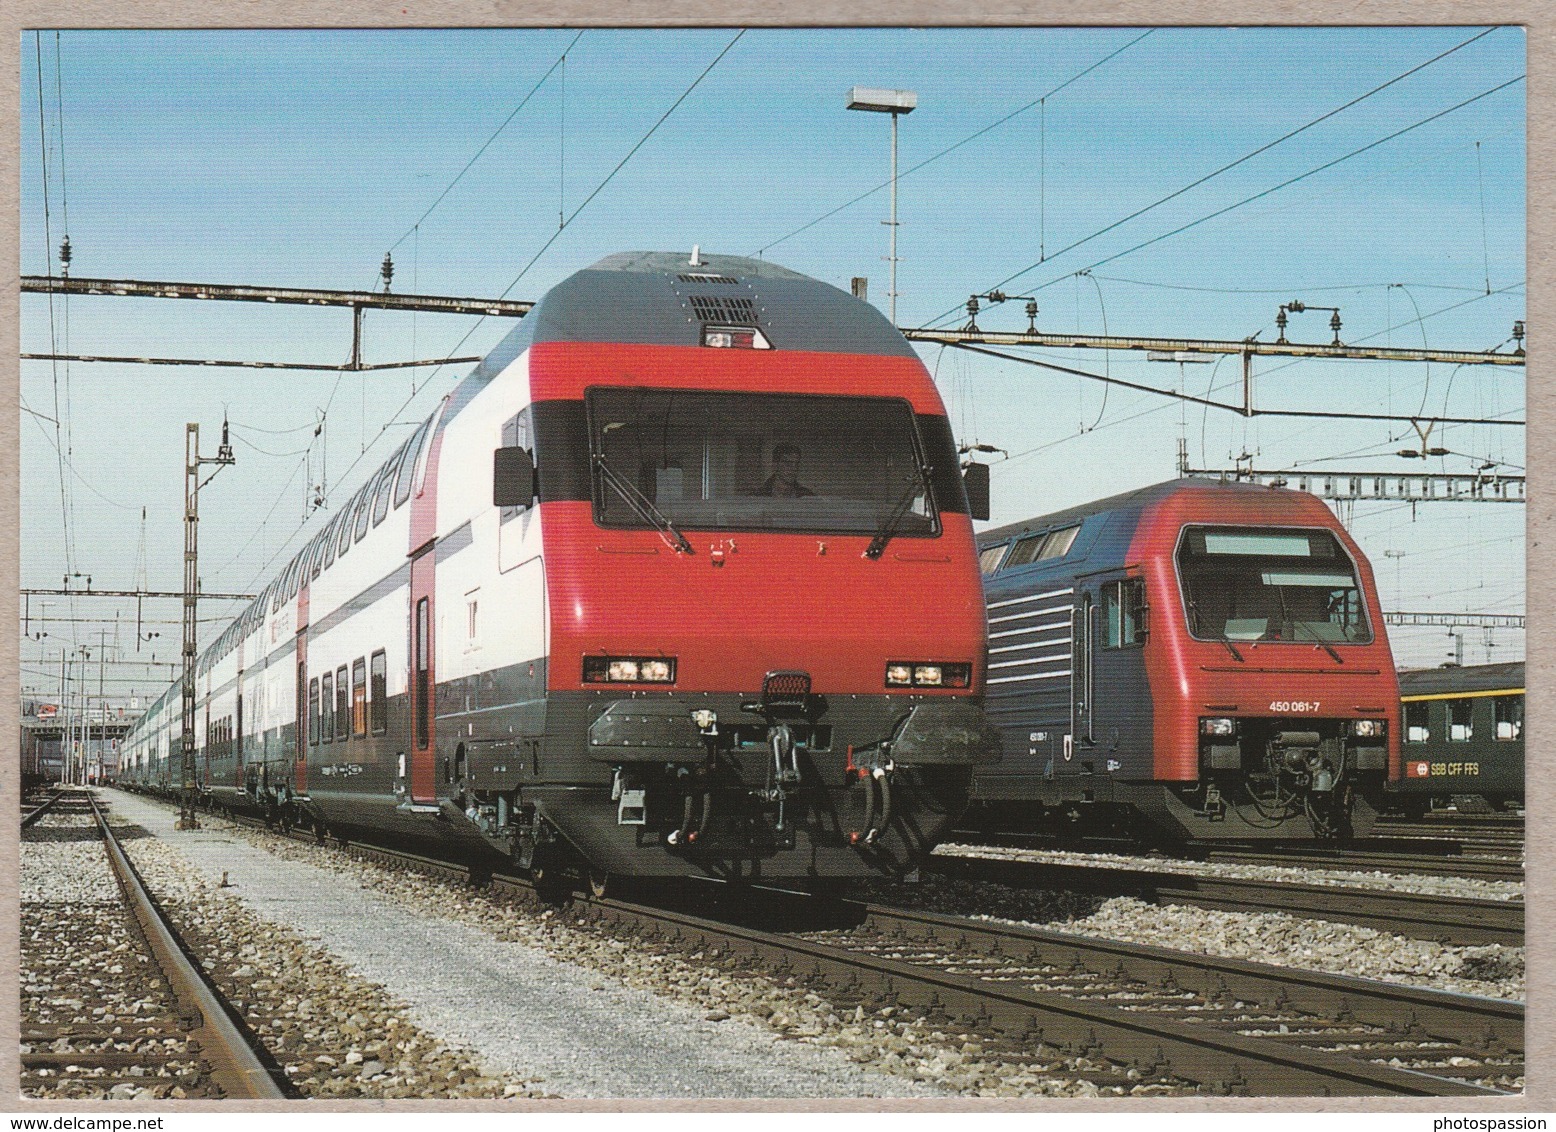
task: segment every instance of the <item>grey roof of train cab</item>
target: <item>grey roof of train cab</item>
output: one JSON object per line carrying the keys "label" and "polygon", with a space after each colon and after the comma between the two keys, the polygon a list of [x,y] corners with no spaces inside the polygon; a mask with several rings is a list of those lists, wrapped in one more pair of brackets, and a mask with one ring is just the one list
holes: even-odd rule
{"label": "grey roof of train cab", "polygon": [[1193,478],[1179,478],[1139,488],[1056,512],[1020,520],[981,532],[976,536],[978,544],[985,547],[1023,533],[1066,526],[1097,514],[1118,511],[1138,511],[1148,504],[1181,491],[1196,490],[1226,494],[1268,493],[1277,489],[1254,483]]}
{"label": "grey roof of train cab", "polygon": [[890,321],[873,306],[836,287],[763,260],[698,252],[695,264],[691,252],[638,252],[615,254],[571,275],[549,291],[483,363],[481,370],[498,371],[532,344],[553,341],[701,346],[703,325],[757,326],[775,349],[915,357],[914,351]]}

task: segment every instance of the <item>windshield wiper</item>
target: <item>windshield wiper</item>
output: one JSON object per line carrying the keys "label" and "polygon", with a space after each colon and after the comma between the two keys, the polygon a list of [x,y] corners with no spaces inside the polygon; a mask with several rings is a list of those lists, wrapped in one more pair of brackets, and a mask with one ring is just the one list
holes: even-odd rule
{"label": "windshield wiper", "polygon": [[1306,631],[1310,639],[1314,640],[1316,648],[1321,648],[1333,658],[1337,664],[1344,664],[1343,658],[1329,643],[1321,639],[1308,622],[1297,621],[1291,623],[1295,631]]}
{"label": "windshield wiper", "polygon": [[879,558],[901,522],[908,508],[916,496],[921,485],[927,483],[926,469],[920,469],[920,474],[910,480],[904,492],[880,527],[864,553],[865,557],[874,560]]}
{"label": "windshield wiper", "polygon": [[[1200,615],[1197,603],[1193,598],[1187,598],[1186,604],[1191,620],[1191,632],[1197,637],[1201,631]],[[1234,659],[1241,663],[1245,663],[1244,658],[1232,644],[1223,632],[1222,636],[1209,638],[1216,640],[1224,645]]]}
{"label": "windshield wiper", "polygon": [[657,506],[628,480],[623,477],[609,465],[604,455],[595,456],[595,462],[601,474],[602,479],[614,489],[642,520],[651,524],[675,551],[691,555],[695,553],[692,545]]}

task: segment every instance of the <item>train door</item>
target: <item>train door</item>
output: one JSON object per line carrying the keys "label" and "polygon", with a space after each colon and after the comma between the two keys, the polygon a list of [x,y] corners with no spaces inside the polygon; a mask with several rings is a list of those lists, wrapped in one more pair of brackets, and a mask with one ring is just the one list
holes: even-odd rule
{"label": "train door", "polygon": [[307,796],[307,745],[309,700],[307,694],[307,653],[306,626],[296,634],[296,652],[295,671],[296,675],[293,747],[294,771],[293,789],[299,796]]}
{"label": "train door", "polygon": [[435,681],[433,628],[434,624],[433,591],[435,551],[429,546],[413,559],[411,567],[409,657],[410,781],[411,799],[414,804],[431,804],[435,802],[435,754],[434,697]]}
{"label": "train door", "polygon": [[243,674],[240,670],[237,677],[235,716],[233,743],[235,770],[234,785],[241,789],[245,787],[244,736],[244,711]]}
{"label": "train door", "polygon": [[1109,772],[1121,772],[1125,778],[1156,778],[1150,692],[1145,664],[1145,648],[1148,637],[1148,611],[1144,576],[1126,569],[1097,579],[1098,612],[1093,644],[1093,744]]}
{"label": "train door", "polygon": [[1094,654],[1095,610],[1092,593],[1083,590],[1078,596],[1072,615],[1071,712],[1070,739],[1065,751],[1066,762],[1072,761],[1093,745]]}

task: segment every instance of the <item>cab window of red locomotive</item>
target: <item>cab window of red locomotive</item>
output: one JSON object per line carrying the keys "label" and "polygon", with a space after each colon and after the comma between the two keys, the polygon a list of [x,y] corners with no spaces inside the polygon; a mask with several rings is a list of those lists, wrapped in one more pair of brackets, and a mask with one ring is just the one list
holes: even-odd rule
{"label": "cab window of red locomotive", "polygon": [[352,733],[357,736],[364,736],[367,731],[367,689],[366,660],[358,657],[352,664],[351,687],[351,699]]}
{"label": "cab window of red locomotive", "polygon": [[387,731],[387,676],[386,653],[382,649],[372,654],[370,662],[370,677],[369,700],[370,728],[373,734],[381,734]]}
{"label": "cab window of red locomotive", "polygon": [[984,548],[980,553],[979,558],[980,570],[983,576],[989,576],[997,571],[1008,547],[1004,542],[996,545]]}
{"label": "cab window of red locomotive", "polygon": [[641,529],[657,524],[642,500],[679,529],[798,531],[876,534],[886,529],[890,538],[933,538],[941,533],[931,465],[956,467],[953,445],[927,456],[922,446],[939,442],[926,425],[923,436],[910,404],[900,398],[596,387],[586,392],[586,411],[594,469],[594,520],[603,527]]}
{"label": "cab window of red locomotive", "polygon": [[1190,633],[1201,639],[1362,644],[1373,641],[1353,562],[1333,534],[1325,530],[1265,528],[1185,528],[1176,557]]}
{"label": "cab window of red locomotive", "polygon": [[1424,743],[1429,741],[1431,737],[1429,718],[1429,701],[1409,701],[1404,704],[1405,742],[1410,743]]}
{"label": "cab window of red locomotive", "polygon": [[1473,740],[1474,732],[1473,710],[1475,700],[1468,698],[1446,700],[1448,725],[1448,733],[1447,737],[1450,742],[1469,742]]}
{"label": "cab window of red locomotive", "polygon": [[334,721],[334,679],[332,673],[326,673],[322,676],[321,697],[320,742],[329,743],[333,741]]}
{"label": "cab window of red locomotive", "polygon": [[344,741],[348,738],[350,726],[349,688],[347,684],[347,668],[343,665],[336,669],[336,686],[335,721],[334,736],[336,740]]}
{"label": "cab window of red locomotive", "polygon": [[1493,701],[1495,738],[1500,741],[1513,741],[1521,738],[1523,719],[1524,699],[1522,695],[1496,696]]}

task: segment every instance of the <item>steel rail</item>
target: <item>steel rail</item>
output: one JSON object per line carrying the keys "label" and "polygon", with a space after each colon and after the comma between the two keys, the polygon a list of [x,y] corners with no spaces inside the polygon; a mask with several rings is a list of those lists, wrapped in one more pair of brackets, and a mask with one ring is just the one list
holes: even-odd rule
{"label": "steel rail", "polygon": [[1522,863],[1515,860],[1447,854],[1425,856],[1418,854],[1354,850],[1334,852],[1316,848],[1287,846],[1278,851],[1225,846],[1206,846],[1201,849],[1203,856],[1191,856],[1190,859],[1219,863],[1348,871],[1372,871],[1510,882],[1520,882],[1525,875]]}
{"label": "steel rail", "polygon": [[809,974],[833,986],[860,990],[965,1020],[980,1030],[994,1030],[1025,1044],[1043,1044],[1072,1056],[1101,1056],[1152,1077],[1171,1077],[1217,1093],[1268,1096],[1476,1096],[1499,1095],[1497,1090],[1280,1042],[1270,1042],[1201,1025],[1189,1025],[1059,993],[1032,990],[851,950],[604,898],[576,909],[586,920],[613,921],[639,934],[650,930],[692,949],[729,947],[761,959],[777,973]]}
{"label": "steel rail", "polygon": [[21,820],[21,828],[26,829],[31,827],[47,813],[51,811],[63,795],[62,792],[54,792],[47,801],[24,814]]}
{"label": "steel rail", "polygon": [[936,937],[954,935],[958,949],[1005,956],[1026,955],[1029,960],[1076,964],[1098,974],[1123,974],[1144,984],[1196,990],[1212,999],[1226,995],[1272,1007],[1291,1007],[1325,1018],[1346,1017],[1399,1034],[1424,1032],[1434,1038],[1454,1042],[1472,1041],[1486,1048],[1500,1048],[1523,1055],[1526,1010],[1522,1002],[1450,993],[1325,972],[1303,970],[1106,939],[1026,925],[1001,925],[909,910],[870,905],[865,919],[884,933]]}
{"label": "steel rail", "polygon": [[1226,878],[1125,867],[1062,864],[935,853],[924,865],[925,870],[964,880],[980,880],[1023,888],[1046,888],[1099,895],[1132,896],[1154,903],[1176,903],[1211,909],[1286,913],[1294,916],[1373,927],[1411,937],[1453,944],[1497,943],[1520,946],[1524,943],[1524,901],[1479,900],[1390,890]]}
{"label": "steel rail", "polygon": [[179,938],[118,843],[107,820],[94,799],[92,806],[114,873],[130,909],[182,1009],[196,1022],[190,1032],[209,1062],[211,1079],[229,1098],[258,1099],[285,1099],[290,1095],[256,1053],[257,1042],[235,1017],[195,963],[188,957]]}

